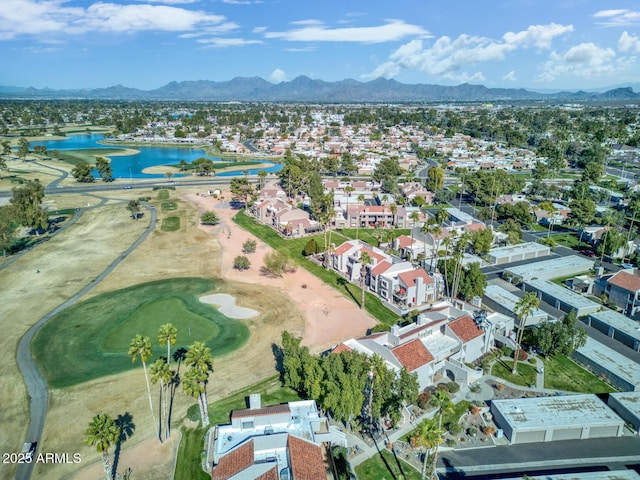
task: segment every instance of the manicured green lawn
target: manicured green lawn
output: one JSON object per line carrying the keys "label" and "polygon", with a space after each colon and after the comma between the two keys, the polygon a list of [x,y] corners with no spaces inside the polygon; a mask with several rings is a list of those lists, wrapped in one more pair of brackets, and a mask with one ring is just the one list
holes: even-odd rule
{"label": "manicured green lawn", "polygon": [[[376,230],[369,228],[363,228],[359,229],[338,229],[335,231],[350,239],[360,239],[373,246],[377,246],[378,244],[375,236]],[[382,229],[383,236],[380,242],[385,243],[388,241],[384,235],[387,230],[392,230],[396,237],[403,235],[410,235],[410,229]]]}
{"label": "manicured green lawn", "polygon": [[175,210],[177,209],[177,203],[173,201],[167,201],[161,203],[161,207],[162,211],[166,211]]}
{"label": "manicured green lawn", "polygon": [[170,197],[170,193],[169,191],[165,189],[162,189],[158,191],[157,195],[157,199],[160,200],[168,200]]}
{"label": "manicured green lawn", "polygon": [[69,308],[50,320],[38,333],[32,343],[33,355],[49,385],[55,388],[70,386],[103,376],[140,367],[140,360],[134,365],[127,353],[130,341],[138,334],[150,337],[153,347],[153,355],[148,364],[161,356],[166,356],[166,345],[159,346],[157,339],[159,326],[171,322],[178,330],[178,342],[172,348],[172,352],[181,347],[186,348],[195,341],[202,341],[211,348],[214,357],[233,351],[245,343],[249,335],[247,327],[239,321],[227,318],[212,306],[199,302],[199,297],[214,290],[216,285],[212,280],[198,278],[179,278],[142,284],[103,294]]}
{"label": "manicured green lawn", "polygon": [[545,370],[545,388],[584,393],[608,393],[616,391],[612,387],[605,383],[592,373],[588,371],[565,356],[556,355],[544,360]]}
{"label": "manicured green lawn", "polygon": [[405,480],[419,480],[422,474],[411,465],[401,459],[395,457],[391,452],[386,449],[382,449],[379,454],[372,457],[355,468],[355,472],[359,480],[394,480],[400,477],[398,475],[403,475]]}
{"label": "manicured green lawn", "polygon": [[202,468],[201,451],[203,453],[205,429],[196,429],[182,428],[182,436],[177,456],[176,467],[174,476],[174,480],[206,480],[212,478]]}
{"label": "manicured green lawn", "polygon": [[[242,227],[255,235],[273,248],[287,255],[299,265],[321,279],[326,283],[333,287],[358,304],[361,302],[361,289],[357,286],[346,281],[331,270],[327,270],[305,258],[302,254],[304,247],[309,240],[315,239],[321,249],[324,248],[324,234],[320,234],[303,238],[285,239],[281,237],[272,229],[267,226],[259,224],[252,218],[245,215],[243,210],[233,217],[235,222]],[[389,325],[397,323],[400,317],[384,306],[379,298],[369,293],[366,293],[365,307],[368,312],[382,323]],[[332,237],[332,244],[335,237],[335,233]]]}
{"label": "manicured green lawn", "polygon": [[528,364],[529,363],[518,362],[517,370],[517,374],[512,374],[512,361],[507,362],[499,361],[494,364],[492,371],[492,375],[502,378],[514,384],[527,387],[532,384],[535,384],[536,378],[536,373],[535,368]]}
{"label": "manicured green lawn", "polygon": [[179,230],[180,228],[180,217],[174,216],[173,216],[163,219],[161,226],[161,230],[166,232],[170,232]]}
{"label": "manicured green lawn", "polygon": [[550,236],[557,244],[571,248],[577,249],[590,248],[590,245],[584,242],[581,242],[578,235],[572,232],[556,233],[552,231]]}

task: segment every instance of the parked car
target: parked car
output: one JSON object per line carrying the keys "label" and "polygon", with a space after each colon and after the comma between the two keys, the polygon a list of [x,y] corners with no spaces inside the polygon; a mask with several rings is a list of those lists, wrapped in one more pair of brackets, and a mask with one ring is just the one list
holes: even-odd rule
{"label": "parked car", "polygon": [[588,257],[595,257],[596,255],[596,253],[594,251],[590,250],[584,250],[580,252],[580,253]]}
{"label": "parked car", "polygon": [[33,456],[35,452],[37,444],[37,442],[25,442],[23,445],[21,452],[24,456],[24,460],[28,462],[30,462],[33,458]]}

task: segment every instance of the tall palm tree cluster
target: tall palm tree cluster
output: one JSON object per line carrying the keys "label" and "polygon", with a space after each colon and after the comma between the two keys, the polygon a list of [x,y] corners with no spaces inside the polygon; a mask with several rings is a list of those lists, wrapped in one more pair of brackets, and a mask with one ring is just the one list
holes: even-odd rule
{"label": "tall palm tree cluster", "polygon": [[[152,355],[152,344],[149,337],[137,335],[130,342],[128,353],[134,363],[139,359],[142,363],[146,384],[150,411],[157,438],[160,443],[169,438],[171,431],[171,404],[177,388],[181,383],[184,392],[198,400],[202,426],[206,428],[209,424],[208,406],[206,394],[206,387],[213,368],[213,359],[210,348],[201,342],[194,342],[188,349],[180,348],[173,354],[173,359],[177,362],[175,371],[171,367],[171,346],[177,343],[177,328],[168,323],[160,327],[157,338],[159,345],[167,348],[166,357],[159,357],[147,370],[147,363]],[[102,455],[106,479],[114,478],[108,452],[110,445],[123,441],[123,432],[117,421],[104,412],[93,417],[85,433],[85,443],[95,446]],[[150,383],[159,384],[158,418],[155,413]],[[184,360],[189,369],[181,376],[180,366]]]}

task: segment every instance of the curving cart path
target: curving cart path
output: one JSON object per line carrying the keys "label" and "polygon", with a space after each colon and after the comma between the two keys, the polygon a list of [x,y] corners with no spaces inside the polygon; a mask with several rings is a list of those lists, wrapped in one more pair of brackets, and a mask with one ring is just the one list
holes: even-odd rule
{"label": "curving cart path", "polygon": [[[150,224],[140,237],[99,275],[81,290],[42,318],[27,331],[18,344],[17,355],[17,362],[24,379],[30,402],[30,421],[26,441],[31,442],[39,442],[43,431],[48,401],[48,387],[31,355],[30,345],[33,338],[40,328],[46,324],[52,317],[76,302],[99,283],[142,243],[155,228],[157,220],[157,214],[155,209],[147,204],[142,204],[151,214]],[[33,464],[18,464],[17,475],[17,480],[29,480],[33,469]],[[76,211],[75,221],[80,216]]]}

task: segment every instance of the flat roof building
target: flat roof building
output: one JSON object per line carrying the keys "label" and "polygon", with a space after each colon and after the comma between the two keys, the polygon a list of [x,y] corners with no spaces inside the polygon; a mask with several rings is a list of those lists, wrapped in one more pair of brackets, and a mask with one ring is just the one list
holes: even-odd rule
{"label": "flat roof building", "polygon": [[640,351],[640,322],[635,321],[622,314],[609,309],[607,309],[591,314],[583,320],[586,324],[627,346],[635,351]]}
{"label": "flat roof building", "polygon": [[603,402],[594,394],[547,397],[508,399],[491,401],[490,409],[499,428],[503,429],[506,436],[512,444],[584,439],[621,436],[624,428],[624,421],[618,416]]}
{"label": "flat roof building", "polygon": [[575,275],[586,272],[592,269],[594,265],[594,260],[574,255],[564,257],[558,257],[551,259],[537,262],[533,262],[523,265],[512,267],[505,269],[506,273],[518,281],[522,282],[534,279],[544,279],[546,280],[568,276]]}
{"label": "flat roof building", "polygon": [[550,255],[551,252],[549,247],[536,242],[529,242],[525,243],[489,249],[490,250],[487,256],[490,263],[495,264],[502,264],[537,258]]}
{"label": "flat roof building", "polygon": [[633,426],[638,431],[640,431],[640,392],[617,392],[609,394],[608,404],[621,418]]}
{"label": "flat roof building", "polygon": [[539,298],[555,308],[567,313],[575,310],[578,317],[588,315],[597,312],[602,308],[600,304],[588,299],[580,294],[547,280],[536,279],[526,280],[524,286],[526,291],[533,291],[537,292]]}
{"label": "flat roof building", "polygon": [[573,352],[572,356],[579,363],[589,367],[593,373],[605,379],[615,387],[622,391],[640,391],[640,364],[639,364],[592,338],[587,337],[586,344]]}
{"label": "flat roof building", "polygon": [[[514,316],[514,312],[517,303],[521,298],[497,285],[488,285],[485,290],[483,298],[483,304],[494,311],[505,315]],[[526,319],[526,326],[536,325],[541,322],[545,321],[550,317],[547,313],[537,307]]]}

